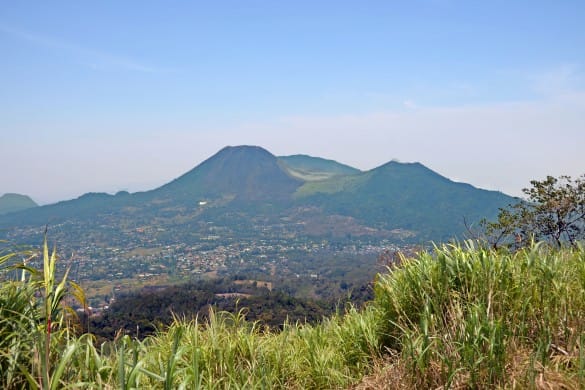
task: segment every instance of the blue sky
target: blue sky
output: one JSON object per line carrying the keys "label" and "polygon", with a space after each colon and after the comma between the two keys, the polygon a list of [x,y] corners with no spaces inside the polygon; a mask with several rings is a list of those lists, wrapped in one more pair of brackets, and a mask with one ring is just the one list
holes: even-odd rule
{"label": "blue sky", "polygon": [[0,5],[0,192],[25,192],[41,203],[73,198],[90,191],[144,190],[154,188],[187,171],[226,145],[258,144],[278,155],[302,153],[330,158],[367,170],[391,160],[419,161],[449,178],[516,195],[533,179],[552,174],[585,174],[585,1],[525,1],[419,0],[413,1],[253,1],[189,2],[180,1],[4,2]]}

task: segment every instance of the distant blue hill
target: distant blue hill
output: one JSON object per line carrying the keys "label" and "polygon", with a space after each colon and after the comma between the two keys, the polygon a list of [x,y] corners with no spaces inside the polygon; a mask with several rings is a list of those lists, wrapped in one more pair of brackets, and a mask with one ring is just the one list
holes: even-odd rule
{"label": "distant blue hill", "polygon": [[6,193],[0,197],[0,214],[5,214],[25,210],[39,206],[28,196],[19,194],[12,193]]}

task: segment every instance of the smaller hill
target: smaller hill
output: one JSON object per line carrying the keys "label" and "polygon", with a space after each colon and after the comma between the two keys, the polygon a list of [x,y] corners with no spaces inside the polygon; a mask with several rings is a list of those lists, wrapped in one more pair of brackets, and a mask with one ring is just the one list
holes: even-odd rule
{"label": "smaller hill", "polygon": [[392,161],[375,169],[352,176],[340,176],[317,182],[307,182],[294,193],[298,202],[322,208],[326,213],[350,216],[369,225],[412,232],[418,239],[447,240],[465,231],[464,220],[474,224],[483,218],[493,218],[499,208],[514,202],[514,198],[499,192],[482,190],[467,184],[454,182],[440,175],[419,163],[401,163]]}
{"label": "smaller hill", "polygon": [[297,155],[283,156],[277,158],[283,167],[287,170],[290,175],[305,181],[316,181],[328,179],[335,176],[359,174],[361,171],[348,165],[342,164],[336,161],[327,159],[300,154]]}
{"label": "smaller hill", "polygon": [[33,208],[39,205],[33,201],[29,196],[25,195],[18,194],[12,193],[6,193],[0,197],[0,214],[5,214]]}

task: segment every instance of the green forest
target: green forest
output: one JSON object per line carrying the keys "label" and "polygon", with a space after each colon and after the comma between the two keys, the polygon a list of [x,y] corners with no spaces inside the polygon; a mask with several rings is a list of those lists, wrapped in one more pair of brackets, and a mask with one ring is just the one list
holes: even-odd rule
{"label": "green forest", "polygon": [[247,320],[266,328],[281,329],[285,322],[314,324],[344,308],[349,303],[360,306],[373,297],[372,286],[364,286],[349,293],[342,299],[328,301],[294,297],[281,290],[271,291],[264,287],[241,284],[236,284],[237,280],[214,279],[173,286],[148,288],[123,294],[103,313],[89,317],[80,312],[80,321],[85,331],[89,331],[98,337],[111,340],[121,331],[142,339],[171,324],[176,318],[208,320],[212,311],[235,313],[243,309]]}

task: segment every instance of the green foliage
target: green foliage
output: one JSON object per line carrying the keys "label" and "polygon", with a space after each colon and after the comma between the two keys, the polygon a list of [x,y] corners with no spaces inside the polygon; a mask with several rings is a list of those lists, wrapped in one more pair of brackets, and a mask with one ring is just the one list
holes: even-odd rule
{"label": "green foliage", "polygon": [[[0,334],[3,340],[0,344],[0,365],[5,373],[1,384],[8,388],[24,386],[24,382],[30,388],[55,389],[61,386],[61,376],[74,351],[68,341],[70,328],[65,322],[67,317],[62,305],[69,285],[74,283],[67,281],[68,270],[58,283],[56,277],[57,256],[55,249],[50,254],[45,234],[42,250],[43,269],[41,273],[22,264],[11,267],[23,270],[22,279],[18,281],[6,280],[2,286],[0,298]],[[2,256],[0,264],[25,253],[9,253]],[[54,365],[59,350],[59,363]],[[60,349],[65,341],[66,349]],[[76,286],[79,293],[80,288]]]}
{"label": "green foliage", "polygon": [[29,366],[34,357],[31,347],[35,341],[32,330],[36,327],[38,316],[38,309],[34,301],[34,289],[29,285],[22,285],[18,282],[4,281],[0,287],[0,373],[0,388],[15,388],[25,386],[26,380],[21,371],[21,367]]}
{"label": "green foliage", "polygon": [[[245,320],[244,311],[234,314],[223,312],[212,312],[207,322],[176,320],[169,329],[141,342],[133,341],[130,348],[115,356],[119,363],[123,358],[127,368],[117,377],[126,379],[135,372],[133,383],[142,388],[318,388],[324,389],[345,387],[357,381],[369,368],[371,359],[377,352],[377,336],[373,309],[363,313],[351,311],[344,316],[334,316],[318,326],[286,324],[282,331],[273,332]],[[130,343],[126,337],[122,345]]]}
{"label": "green foliage", "polygon": [[38,318],[39,309],[34,299],[35,287],[29,283],[13,280],[19,270],[27,268],[17,261],[23,257],[30,259],[30,253],[23,251],[12,251],[5,241],[0,241],[1,246],[0,253],[0,374],[0,388],[10,388],[24,386],[26,380],[21,372],[21,367],[30,363],[34,357],[30,347],[35,342],[31,330],[35,329]]}
{"label": "green foliage", "polygon": [[308,182],[298,189],[295,195],[299,204],[322,207],[325,213],[350,216],[368,225],[390,230],[397,229],[413,232],[411,240],[419,243],[424,240],[446,241],[465,232],[464,221],[477,222],[484,218],[496,217],[497,209],[511,202],[512,198],[501,193],[477,189],[467,184],[453,182],[418,163],[405,163],[391,162],[370,171],[350,176],[341,176],[318,182]]}
{"label": "green foliage", "polygon": [[583,374],[583,336],[585,329],[585,252],[582,248],[559,251],[539,245],[512,253],[476,248],[471,242],[467,247],[445,246],[435,249],[434,253],[423,253],[417,259],[404,260],[402,267],[389,274],[381,276],[376,285],[376,304],[384,315],[383,325],[384,345],[398,354],[412,386],[421,388],[454,387],[463,385],[475,388],[507,387],[512,385],[512,380],[524,380],[522,387],[534,386],[532,380],[509,375],[512,364],[522,365],[519,370],[524,373],[534,370],[551,369],[563,358],[564,365],[554,369],[575,385],[580,382],[574,377]]}
{"label": "green foliage", "polygon": [[497,221],[491,222],[483,222],[488,239],[493,247],[497,247],[501,243],[513,243],[519,246],[529,245],[532,240],[551,242],[558,246],[566,242],[573,246],[580,240],[585,239],[585,174],[579,178],[573,180],[568,176],[561,176],[557,178],[550,176],[541,181],[533,180],[530,187],[522,190],[528,197],[527,202],[521,202],[500,210]]}
{"label": "green foliage", "polygon": [[[188,319],[196,318],[206,320],[212,307],[217,311],[236,313],[242,308],[246,307],[246,318],[250,321],[257,321],[260,326],[267,326],[280,329],[286,321],[307,323],[317,323],[325,316],[333,313],[335,308],[333,303],[328,304],[310,299],[299,299],[280,291],[271,292],[264,288],[246,287],[236,285],[226,280],[219,279],[210,281],[174,286],[161,289],[140,291],[120,296],[102,315],[91,318],[91,328],[96,335],[113,340],[116,333],[123,329],[128,334],[135,335],[140,338],[155,333],[156,327],[162,328],[174,322],[176,316]],[[242,292],[233,297],[215,296],[219,293]]]}

